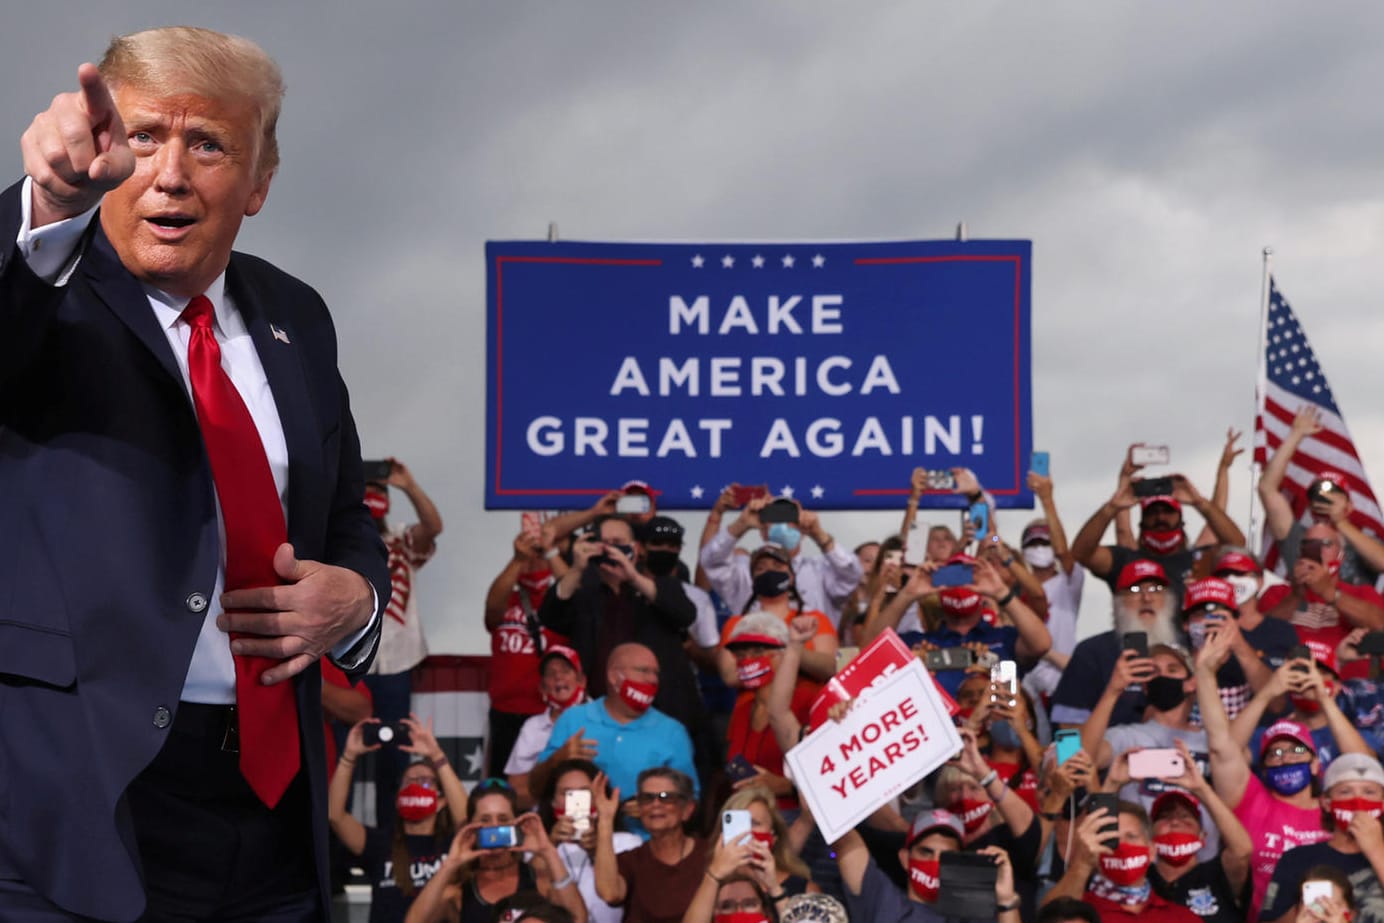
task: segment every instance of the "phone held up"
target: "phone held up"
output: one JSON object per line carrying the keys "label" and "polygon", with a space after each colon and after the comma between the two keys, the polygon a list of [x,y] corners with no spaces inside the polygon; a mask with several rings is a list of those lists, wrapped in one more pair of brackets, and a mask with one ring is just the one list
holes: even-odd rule
{"label": "phone held up", "polygon": [[1050,474],[1050,454],[1045,451],[1034,451],[1031,456],[1031,460],[1029,470],[1033,473],[1043,477],[1048,477]]}
{"label": "phone held up", "polygon": [[477,830],[477,848],[482,849],[505,849],[520,846],[522,838],[518,829],[515,825],[498,826],[482,827]]}
{"label": "phone held up", "polygon": [[1131,462],[1135,465],[1141,466],[1152,465],[1166,465],[1170,463],[1170,451],[1168,445],[1135,445],[1131,451]]}
{"label": "phone held up", "polygon": [[584,789],[568,790],[564,796],[564,815],[572,819],[574,832],[579,836],[585,835],[591,828],[591,814],[592,792]]}
{"label": "phone held up", "polygon": [[371,460],[362,462],[365,482],[382,483],[387,481],[393,471],[393,463],[386,458],[385,460]]}
{"label": "phone held up", "polygon": [[738,837],[751,831],[751,813],[747,810],[728,810],[723,812],[722,825],[722,840],[724,844],[730,844]]}
{"label": "phone held up", "polygon": [[368,747],[379,745],[403,746],[411,742],[408,727],[400,722],[395,724],[377,723],[365,724],[362,728],[362,741]]}

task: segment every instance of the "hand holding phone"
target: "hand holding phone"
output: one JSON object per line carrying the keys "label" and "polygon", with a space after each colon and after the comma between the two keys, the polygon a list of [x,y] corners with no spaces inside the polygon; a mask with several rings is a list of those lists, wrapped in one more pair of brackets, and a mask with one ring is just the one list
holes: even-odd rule
{"label": "hand holding phone", "polygon": [[482,849],[506,849],[516,847],[522,842],[522,838],[517,827],[513,825],[481,827],[477,831],[477,848]]}
{"label": "hand holding phone", "polygon": [[751,816],[749,810],[728,810],[723,812],[722,823],[722,842],[726,845],[730,844],[743,834],[751,832],[752,828]]}
{"label": "hand holding phone", "polygon": [[1170,463],[1170,448],[1166,445],[1152,445],[1141,444],[1130,447],[1130,461],[1135,466],[1158,465],[1166,465]]}
{"label": "hand holding phone", "polygon": [[1044,451],[1036,451],[1032,453],[1029,469],[1032,473],[1045,477],[1050,477],[1050,456],[1048,452]]}
{"label": "hand holding phone", "polygon": [[1177,749],[1171,748],[1155,749],[1151,748],[1133,751],[1129,754],[1128,761],[1129,776],[1133,779],[1174,779],[1182,776],[1186,769],[1182,754]]}
{"label": "hand holding phone", "polygon": [[1055,733],[1055,749],[1056,763],[1060,766],[1082,749],[1082,744],[1080,731],[1075,729],[1061,729]]}

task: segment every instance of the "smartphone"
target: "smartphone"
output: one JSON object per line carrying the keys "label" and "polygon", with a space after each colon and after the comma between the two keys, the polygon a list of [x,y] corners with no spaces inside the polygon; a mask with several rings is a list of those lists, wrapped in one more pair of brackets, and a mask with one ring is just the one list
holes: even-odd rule
{"label": "smartphone", "polygon": [[754,486],[748,486],[736,485],[733,489],[734,502],[737,508],[742,508],[751,501],[763,496],[768,496],[768,491],[767,487],[762,485]]}
{"label": "smartphone", "polygon": [[759,514],[760,521],[767,524],[778,523],[785,523],[796,524],[799,520],[799,507],[793,500],[781,497],[774,500],[764,507]]}
{"label": "smartphone", "polygon": [[1082,749],[1082,744],[1080,731],[1075,729],[1061,729],[1055,733],[1055,752],[1057,765],[1061,765]]}
{"label": "smartphone", "polygon": [[952,564],[941,567],[932,574],[932,585],[939,588],[971,585],[974,581],[974,565],[960,564]]}
{"label": "smartphone", "polygon": [[758,772],[743,754],[737,754],[727,762],[725,769],[727,775],[732,783],[756,776]]}
{"label": "smartphone", "polygon": [[903,549],[902,564],[915,567],[922,564],[926,561],[926,542],[920,539],[907,546]]}
{"label": "smartphone", "polygon": [[362,726],[362,738],[365,745],[371,747],[378,745],[400,745],[409,743],[409,735],[406,727],[398,724],[373,723]]}
{"label": "smartphone", "polygon": [[[1314,660],[1312,652],[1308,646],[1299,644],[1289,649],[1286,659],[1291,661],[1300,659],[1310,661]],[[1297,666],[1292,668],[1300,672],[1311,672],[1304,666]]]}
{"label": "smartphone", "polygon": [[1002,660],[991,668],[990,675],[991,683],[1008,687],[1010,697],[1017,696],[1018,691],[1017,668],[1016,662],[1011,660]]}
{"label": "smartphone", "polygon": [[1029,468],[1030,471],[1042,477],[1048,477],[1050,472],[1050,456],[1048,452],[1044,451],[1034,451],[1031,456],[1031,460]]}
{"label": "smartphone", "polygon": [[1370,631],[1365,634],[1356,645],[1357,650],[1362,654],[1375,655],[1384,655],[1384,631]]}
{"label": "smartphone", "polygon": [[937,916],[948,919],[995,919],[997,914],[996,886],[999,871],[992,857],[982,854],[949,850],[939,856],[939,872],[940,892],[932,907]]}
{"label": "smartphone", "polygon": [[723,844],[729,844],[742,834],[751,832],[751,816],[749,810],[728,810],[723,812],[722,823],[722,838]]}
{"label": "smartphone", "polygon": [[974,525],[974,533],[977,539],[983,537],[990,531],[989,516],[989,506],[981,499],[970,505],[966,513],[967,519]]}
{"label": "smartphone", "polygon": [[477,847],[481,849],[500,849],[517,847],[522,841],[518,828],[514,825],[496,826],[482,827],[477,830]]}
{"label": "smartphone", "polygon": [[1149,650],[1147,636],[1147,632],[1130,632],[1123,635],[1122,640],[1122,650],[1133,650],[1138,658],[1147,658],[1149,655]]}
{"label": "smartphone", "polygon": [[391,475],[393,468],[392,461],[386,460],[372,460],[363,462],[364,481],[368,482],[385,483]]}
{"label": "smartphone", "polygon": [[1131,448],[1131,462],[1136,465],[1166,465],[1170,463],[1170,451],[1168,445],[1138,445]]}
{"label": "smartphone", "polygon": [[1300,542],[1299,550],[1299,554],[1301,558],[1319,563],[1323,563],[1322,558],[1323,551],[1325,546],[1323,541],[1318,539],[1305,539]]}
{"label": "smartphone", "polygon": [[1101,829],[1110,829],[1111,833],[1107,836],[1102,838],[1102,844],[1112,849],[1118,848],[1119,839],[1117,819],[1118,815],[1118,795],[1114,793],[1096,792],[1088,795],[1083,808],[1084,813],[1090,814],[1103,807],[1107,812],[1106,820]]}
{"label": "smartphone", "polygon": [[930,672],[964,670],[968,669],[974,661],[974,654],[970,649],[959,647],[952,647],[927,651],[924,656],[924,664]]}
{"label": "smartphone", "polygon": [[649,495],[641,493],[634,493],[621,495],[616,502],[615,511],[617,515],[642,515],[651,512],[651,499]]}
{"label": "smartphone", "polygon": [[925,480],[929,489],[936,490],[955,490],[955,475],[949,470],[930,470],[925,473]]}
{"label": "smartphone", "polygon": [[1334,895],[1333,882],[1322,880],[1307,880],[1302,883],[1302,897],[1301,902],[1302,906],[1310,909],[1313,903],[1321,899],[1331,899]]}
{"label": "smartphone", "polygon": [[1170,748],[1162,749],[1143,749],[1129,753],[1128,764],[1130,777],[1134,779],[1167,779],[1180,777],[1185,772],[1185,762],[1180,751]]}
{"label": "smartphone", "polygon": [[591,814],[592,794],[589,790],[579,789],[566,792],[564,796],[564,814],[572,819],[575,833],[580,837],[591,830]]}
{"label": "smartphone", "polygon": [[1141,499],[1157,496],[1170,496],[1173,492],[1173,482],[1171,477],[1159,477],[1157,478],[1144,478],[1133,481],[1132,487],[1135,496]]}

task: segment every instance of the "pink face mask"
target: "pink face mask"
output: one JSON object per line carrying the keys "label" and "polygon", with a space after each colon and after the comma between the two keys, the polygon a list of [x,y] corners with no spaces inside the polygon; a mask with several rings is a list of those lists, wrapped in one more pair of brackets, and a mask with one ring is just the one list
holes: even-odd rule
{"label": "pink face mask", "polygon": [[632,710],[640,714],[648,710],[652,705],[659,686],[655,683],[646,683],[624,678],[621,682],[617,692],[620,699]]}

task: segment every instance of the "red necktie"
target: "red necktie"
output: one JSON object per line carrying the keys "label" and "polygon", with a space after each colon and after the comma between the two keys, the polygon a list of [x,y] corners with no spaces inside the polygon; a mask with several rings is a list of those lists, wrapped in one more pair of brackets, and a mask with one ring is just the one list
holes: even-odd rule
{"label": "red necktie", "polygon": [[[277,546],[286,541],[286,527],[281,504],[261,439],[245,403],[221,365],[221,352],[213,331],[213,308],[206,296],[195,296],[181,315],[192,327],[188,353],[188,365],[194,403],[216,486],[226,535],[225,590],[274,586],[281,582],[272,565]],[[250,786],[265,804],[274,808],[300,768],[298,717],[292,681],[265,687],[260,681],[261,674],[277,662],[271,658],[236,655],[235,659],[240,768]]]}

